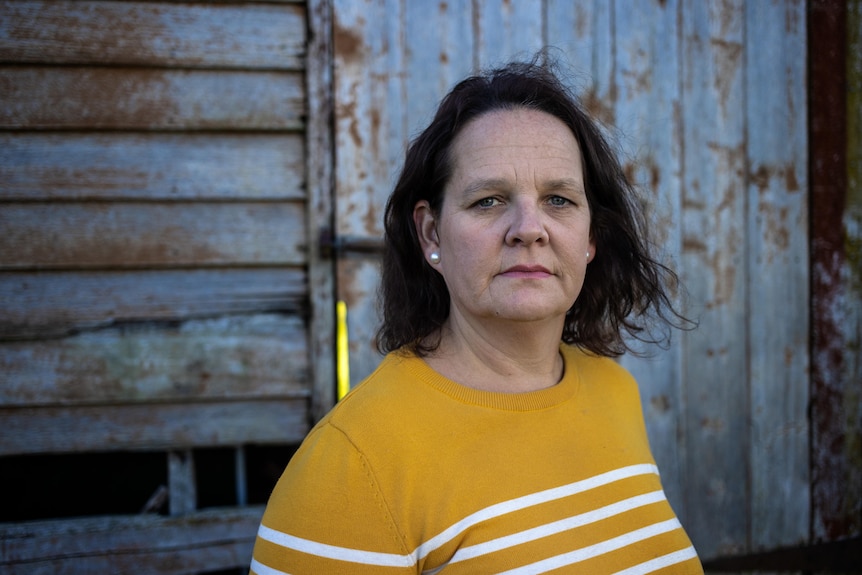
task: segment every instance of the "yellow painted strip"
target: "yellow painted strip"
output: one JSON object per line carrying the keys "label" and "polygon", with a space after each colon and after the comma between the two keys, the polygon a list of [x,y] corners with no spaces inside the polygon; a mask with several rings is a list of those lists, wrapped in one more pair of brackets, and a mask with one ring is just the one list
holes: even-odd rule
{"label": "yellow painted strip", "polygon": [[337,322],[336,331],[337,375],[337,397],[339,401],[349,392],[350,388],[349,359],[349,344],[347,324],[347,306],[345,301],[338,301],[336,305],[336,318]]}

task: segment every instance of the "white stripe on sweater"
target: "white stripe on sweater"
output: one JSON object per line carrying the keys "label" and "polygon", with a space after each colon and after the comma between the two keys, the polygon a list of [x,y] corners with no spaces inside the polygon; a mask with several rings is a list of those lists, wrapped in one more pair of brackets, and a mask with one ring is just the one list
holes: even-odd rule
{"label": "white stripe on sweater", "polygon": [[287,534],[265,526],[262,523],[257,534],[261,539],[286,548],[325,558],[383,567],[412,567],[433,551],[441,547],[466,530],[482,522],[514,512],[545,503],[557,500],[635,476],[659,473],[654,464],[638,464],[614,470],[562,486],[549,489],[492,505],[476,512],[464,518],[422,544],[411,553],[404,555],[367,551],[321,543]]}

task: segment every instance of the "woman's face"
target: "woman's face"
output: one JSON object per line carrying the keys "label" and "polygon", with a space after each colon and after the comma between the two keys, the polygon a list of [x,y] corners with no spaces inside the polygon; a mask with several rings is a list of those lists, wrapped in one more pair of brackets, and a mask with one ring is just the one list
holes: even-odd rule
{"label": "woman's face", "polygon": [[[505,320],[522,322],[541,321],[559,322],[560,329],[583,284],[586,267],[596,251],[590,237],[590,213],[585,192],[580,148],[572,133],[562,121],[544,112],[523,108],[488,112],[467,124],[452,144],[453,174],[445,188],[440,213],[435,217],[426,201],[419,202],[413,213],[426,259],[444,277],[451,299],[449,320],[485,323]],[[440,255],[439,262],[434,263],[429,255],[434,252]]]}

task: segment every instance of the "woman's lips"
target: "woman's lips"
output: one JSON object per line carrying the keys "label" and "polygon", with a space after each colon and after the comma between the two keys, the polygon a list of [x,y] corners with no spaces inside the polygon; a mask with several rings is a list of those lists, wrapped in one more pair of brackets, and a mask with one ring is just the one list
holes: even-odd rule
{"label": "woman's lips", "polygon": [[536,265],[517,265],[509,268],[503,271],[501,275],[508,277],[525,278],[543,278],[552,275],[548,269],[542,266]]}

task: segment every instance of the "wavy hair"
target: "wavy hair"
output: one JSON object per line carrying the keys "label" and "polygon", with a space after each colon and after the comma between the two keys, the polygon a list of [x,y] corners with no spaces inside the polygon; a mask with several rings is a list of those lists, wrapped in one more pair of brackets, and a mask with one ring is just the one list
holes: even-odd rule
{"label": "wavy hair", "polygon": [[438,348],[441,329],[450,312],[449,293],[441,275],[425,261],[413,219],[414,206],[421,200],[427,200],[435,216],[440,213],[445,187],[453,172],[452,143],[466,125],[483,114],[502,109],[529,108],[553,115],[567,125],[581,148],[586,192],[591,215],[591,235],[598,253],[587,269],[582,290],[567,314],[561,340],[598,355],[613,357],[634,350],[626,338],[659,344],[669,340],[669,329],[656,338],[651,329],[654,324],[681,327],[690,322],[673,309],[668,293],[678,285],[677,275],[650,254],[646,222],[635,191],[595,121],[585,112],[577,98],[565,87],[550,65],[534,62],[515,62],[466,79],[457,84],[441,102],[431,123],[410,143],[401,173],[386,205],[384,249],[380,293],[383,321],[377,333],[377,348],[384,353],[403,348],[422,356]]}

